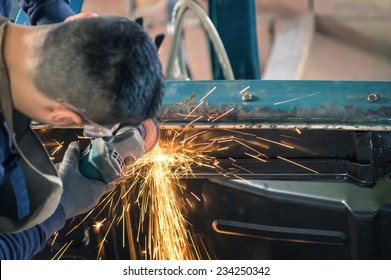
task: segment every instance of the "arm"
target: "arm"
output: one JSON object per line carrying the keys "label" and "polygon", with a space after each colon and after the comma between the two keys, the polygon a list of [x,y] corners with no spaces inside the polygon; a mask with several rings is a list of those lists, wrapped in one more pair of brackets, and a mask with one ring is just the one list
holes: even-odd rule
{"label": "arm", "polygon": [[74,15],[74,13],[71,9],[69,4],[70,0],[17,0],[19,5],[26,13],[29,16],[31,25],[39,25],[52,23],[56,23],[64,21],[68,17]]}
{"label": "arm", "polygon": [[5,17],[9,17],[11,13],[12,9],[12,0],[3,0],[5,1],[1,1],[0,6],[0,15]]}
{"label": "arm", "polygon": [[64,226],[65,222],[65,215],[64,208],[60,205],[50,218],[41,224],[20,232],[16,233],[0,234],[0,259],[3,260],[31,259],[35,255],[41,251],[44,247],[48,238],[53,234]]}

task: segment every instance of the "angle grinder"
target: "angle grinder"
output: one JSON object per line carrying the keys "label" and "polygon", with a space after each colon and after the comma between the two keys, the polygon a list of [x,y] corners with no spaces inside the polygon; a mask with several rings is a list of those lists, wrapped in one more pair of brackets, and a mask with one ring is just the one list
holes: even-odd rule
{"label": "angle grinder", "polygon": [[159,137],[159,125],[156,118],[151,118],[142,122],[138,127],[125,125],[119,127],[115,135],[107,138],[100,137],[93,139],[87,148],[82,152],[80,164],[80,172],[86,177],[103,181],[107,183],[111,183],[124,177],[136,160],[149,151],[156,145]]}

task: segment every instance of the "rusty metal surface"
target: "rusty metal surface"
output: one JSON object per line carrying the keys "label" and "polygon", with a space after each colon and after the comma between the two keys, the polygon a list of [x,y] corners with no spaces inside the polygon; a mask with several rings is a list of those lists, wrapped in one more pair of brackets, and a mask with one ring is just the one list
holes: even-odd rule
{"label": "rusty metal surface", "polygon": [[[391,82],[356,82],[348,81],[344,82],[326,81],[177,81],[167,81],[163,106],[160,117],[163,126],[172,124],[181,125],[189,123],[196,119],[192,126],[227,126],[259,128],[276,127],[297,127],[331,129],[352,129],[391,130]],[[243,102],[243,95],[251,93],[251,98]]]}

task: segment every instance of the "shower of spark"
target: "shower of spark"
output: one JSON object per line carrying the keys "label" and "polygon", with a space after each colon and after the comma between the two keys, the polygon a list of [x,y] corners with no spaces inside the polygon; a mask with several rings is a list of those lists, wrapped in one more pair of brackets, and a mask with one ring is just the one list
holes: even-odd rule
{"label": "shower of spark", "polygon": [[[180,178],[192,176],[192,165],[207,166],[214,168],[212,158],[206,156],[187,149],[182,145],[175,145],[171,142],[167,143],[160,143],[148,154],[137,161],[133,167],[132,173],[136,174],[134,179],[129,187],[130,190],[139,185],[138,193],[136,201],[140,208],[140,214],[138,231],[136,239],[140,244],[145,244],[145,259],[173,260],[184,260],[201,259],[200,253],[194,243],[192,235],[188,228],[188,224],[181,211],[180,203],[180,195],[186,187],[181,184]],[[145,240],[140,240],[145,233]]]}

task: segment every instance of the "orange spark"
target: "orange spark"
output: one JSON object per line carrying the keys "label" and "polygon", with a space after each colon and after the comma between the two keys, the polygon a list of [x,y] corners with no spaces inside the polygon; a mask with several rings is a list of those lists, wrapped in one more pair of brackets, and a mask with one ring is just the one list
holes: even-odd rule
{"label": "orange spark", "polygon": [[231,108],[231,109],[224,113],[218,117],[212,120],[211,122],[213,122],[219,119],[228,114],[235,109],[233,108]]}
{"label": "orange spark", "polygon": [[278,156],[276,157],[282,160],[286,161],[293,164],[305,169],[317,174],[319,174],[319,172],[310,168],[307,167],[295,162],[288,159],[284,158],[280,156]]}

